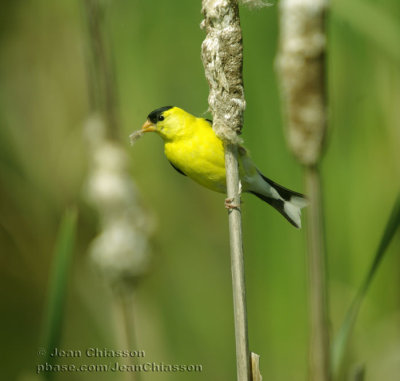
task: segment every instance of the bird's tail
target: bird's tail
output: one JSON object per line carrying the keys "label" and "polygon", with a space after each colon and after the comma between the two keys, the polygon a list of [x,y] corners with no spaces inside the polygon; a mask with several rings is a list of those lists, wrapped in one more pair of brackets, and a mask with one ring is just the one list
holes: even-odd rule
{"label": "bird's tail", "polygon": [[300,193],[292,191],[274,182],[259,172],[264,181],[268,183],[272,190],[268,195],[253,191],[249,191],[256,196],[269,204],[282,214],[291,224],[297,228],[301,228],[301,209],[306,206],[308,202],[304,195]]}

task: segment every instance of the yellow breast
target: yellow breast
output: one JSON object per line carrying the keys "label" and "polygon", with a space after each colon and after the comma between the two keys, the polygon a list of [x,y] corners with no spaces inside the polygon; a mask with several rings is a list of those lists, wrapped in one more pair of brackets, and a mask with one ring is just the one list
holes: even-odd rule
{"label": "yellow breast", "polygon": [[226,192],[226,184],[224,154],[223,145],[220,139],[216,136],[209,123],[203,119],[199,118],[196,120],[195,133],[165,143],[165,152],[167,159],[189,177],[200,184],[212,190],[219,192]]}

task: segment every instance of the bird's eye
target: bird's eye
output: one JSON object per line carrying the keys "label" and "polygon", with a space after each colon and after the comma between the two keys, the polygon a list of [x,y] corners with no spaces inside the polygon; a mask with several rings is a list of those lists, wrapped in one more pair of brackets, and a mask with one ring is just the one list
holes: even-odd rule
{"label": "bird's eye", "polygon": [[163,121],[164,120],[164,116],[163,115],[159,115],[158,117],[158,121]]}

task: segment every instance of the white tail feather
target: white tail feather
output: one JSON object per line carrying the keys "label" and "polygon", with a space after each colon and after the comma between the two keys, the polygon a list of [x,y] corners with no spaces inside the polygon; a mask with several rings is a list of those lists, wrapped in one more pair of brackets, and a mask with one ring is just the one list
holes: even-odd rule
{"label": "white tail feather", "polygon": [[291,196],[290,200],[290,204],[291,203],[297,207],[301,209],[304,207],[306,207],[309,203],[307,199],[303,197],[293,196]]}
{"label": "white tail feather", "polygon": [[285,201],[284,204],[284,210],[291,220],[295,223],[298,228],[301,228],[301,207],[303,206],[296,205],[296,202],[292,202],[295,200],[290,200],[292,201]]}

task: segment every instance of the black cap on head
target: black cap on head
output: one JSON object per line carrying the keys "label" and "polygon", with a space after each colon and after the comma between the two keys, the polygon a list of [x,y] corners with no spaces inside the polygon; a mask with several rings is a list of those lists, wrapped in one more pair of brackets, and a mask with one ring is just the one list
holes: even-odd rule
{"label": "black cap on head", "polygon": [[150,113],[149,112],[148,118],[151,122],[155,124],[159,120],[159,116],[165,111],[170,109],[174,106],[165,106],[160,108],[159,108],[155,110]]}

